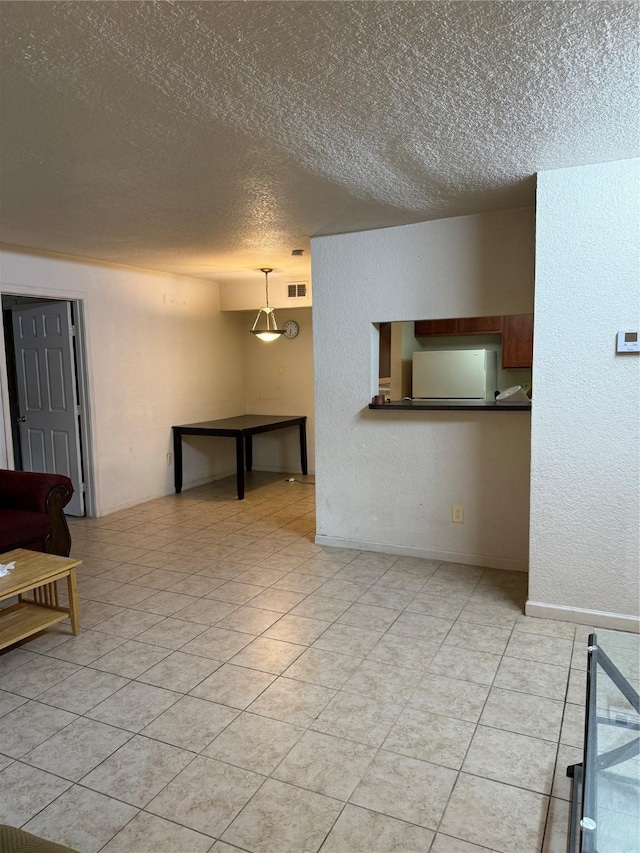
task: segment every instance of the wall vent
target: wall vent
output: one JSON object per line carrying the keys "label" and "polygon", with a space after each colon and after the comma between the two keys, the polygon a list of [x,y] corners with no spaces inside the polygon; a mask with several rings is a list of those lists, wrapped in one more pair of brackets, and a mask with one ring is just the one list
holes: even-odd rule
{"label": "wall vent", "polygon": [[297,283],[287,283],[287,298],[291,299],[302,298],[307,298],[307,282],[299,282]]}

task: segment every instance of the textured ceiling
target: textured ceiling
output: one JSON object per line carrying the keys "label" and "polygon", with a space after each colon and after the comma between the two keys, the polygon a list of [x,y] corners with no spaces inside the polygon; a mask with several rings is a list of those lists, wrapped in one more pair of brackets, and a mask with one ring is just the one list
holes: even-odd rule
{"label": "textured ceiling", "polygon": [[2,34],[0,121],[1,188],[0,239],[6,243],[220,280],[245,280],[264,264],[294,276],[308,273],[308,250],[301,262],[290,255],[293,248],[308,248],[309,236],[381,227],[534,203],[534,174],[540,170],[638,156],[637,4],[629,2],[327,2],[98,2],[0,2]]}

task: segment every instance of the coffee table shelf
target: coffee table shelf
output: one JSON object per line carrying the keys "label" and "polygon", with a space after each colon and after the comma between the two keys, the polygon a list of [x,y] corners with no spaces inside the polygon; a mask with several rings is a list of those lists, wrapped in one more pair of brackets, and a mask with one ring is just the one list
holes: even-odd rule
{"label": "coffee table shelf", "polygon": [[[80,624],[75,569],[82,561],[20,548],[0,555],[0,563],[7,564],[15,561],[15,566],[8,575],[0,578],[0,601],[17,596],[19,602],[0,610],[0,649],[4,648],[41,631],[69,617],[73,634],[79,634]],[[59,601],[56,581],[66,579],[69,602],[68,607],[62,606]]]}
{"label": "coffee table shelf", "polygon": [[61,610],[24,601],[0,611],[0,649],[17,642],[69,617],[68,610]]}

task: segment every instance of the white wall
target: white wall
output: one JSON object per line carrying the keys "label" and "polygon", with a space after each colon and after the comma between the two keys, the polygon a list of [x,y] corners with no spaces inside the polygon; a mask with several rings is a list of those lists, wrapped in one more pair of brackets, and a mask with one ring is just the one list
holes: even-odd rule
{"label": "white wall", "polygon": [[[638,330],[640,323],[640,247],[638,237],[640,185],[640,161],[626,161],[540,173],[538,180],[537,203],[535,366],[532,432],[530,600],[526,612],[565,618],[587,618],[593,625],[638,626],[639,602],[639,407],[640,368],[638,355],[615,355],[615,337],[618,330]],[[607,612],[629,618],[606,617]]]}
{"label": "white wall", "polygon": [[[317,540],[499,567],[526,568],[528,553],[530,415],[526,412],[432,413],[376,412],[366,408],[374,391],[377,364],[372,365],[372,322],[532,312],[533,308],[534,211],[519,209],[367,232],[313,239],[312,248],[316,438]],[[465,524],[450,523],[451,503],[465,506]]]}
{"label": "white wall", "polygon": [[[266,292],[264,275],[258,271],[252,271],[250,280],[238,278],[237,280],[220,282],[220,307],[222,311],[251,310],[255,312],[261,307],[265,305]],[[312,295],[310,278],[307,274],[297,277],[279,271],[275,271],[269,274],[269,303],[271,307],[288,310],[312,306]],[[294,283],[306,283],[306,297],[288,298],[288,285]]]}
{"label": "white wall", "polygon": [[[286,320],[295,320],[301,330],[296,338],[288,339],[283,336],[277,341],[266,343],[247,333],[255,318],[255,313],[242,313],[245,369],[245,404],[247,412],[274,415],[306,415],[309,473],[313,473],[315,448],[314,411],[312,308],[278,309],[277,321],[280,328]],[[253,441],[254,457],[254,470],[282,471],[295,473],[300,471],[299,433],[297,428],[258,435]]]}
{"label": "white wall", "polygon": [[[0,252],[0,288],[1,292],[84,300],[86,320],[88,380],[91,412],[97,512],[101,515],[173,491],[173,466],[167,466],[166,454],[172,450],[171,425],[244,414],[244,353],[239,314],[220,314],[217,283],[138,270],[15,251]],[[184,452],[185,487],[236,471],[233,442],[226,439],[189,439]]]}

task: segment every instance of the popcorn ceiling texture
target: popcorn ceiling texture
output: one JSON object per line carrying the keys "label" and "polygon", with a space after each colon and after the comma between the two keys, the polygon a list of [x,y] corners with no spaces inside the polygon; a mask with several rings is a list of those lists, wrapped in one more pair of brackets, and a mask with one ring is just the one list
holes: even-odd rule
{"label": "popcorn ceiling texture", "polygon": [[2,3],[2,213],[0,238],[5,242],[220,280],[235,280],[265,263],[296,275],[308,273],[308,258],[292,260],[291,249],[308,247],[307,236],[353,231],[532,204],[536,171],[631,157],[637,153],[637,4],[617,2],[264,2],[140,2]]}

